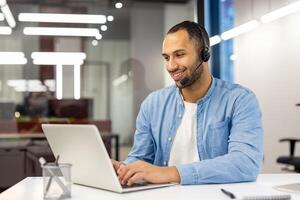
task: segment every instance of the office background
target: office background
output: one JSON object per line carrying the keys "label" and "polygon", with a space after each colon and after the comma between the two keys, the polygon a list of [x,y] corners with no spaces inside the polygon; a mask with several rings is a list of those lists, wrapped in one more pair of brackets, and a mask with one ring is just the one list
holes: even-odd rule
{"label": "office background", "polygon": [[[59,0],[55,1],[47,0],[38,1],[32,0],[8,0],[7,3],[16,21],[16,27],[12,28],[12,34],[0,34],[0,52],[23,52],[28,62],[21,64],[9,64],[0,61],[0,133],[39,134],[41,122],[103,123],[99,126],[107,126],[106,131],[119,135],[121,147],[121,159],[125,157],[132,143],[136,116],[142,101],[150,92],[171,84],[172,81],[165,70],[161,52],[161,45],[164,35],[171,26],[184,20],[194,20],[203,19],[212,39],[216,39],[212,47],[211,70],[214,76],[244,85],[256,93],[262,110],[265,134],[264,141],[264,162],[262,172],[267,173],[282,172],[282,166],[275,162],[277,157],[289,153],[288,144],[277,142],[282,137],[300,137],[299,109],[296,105],[300,100],[298,79],[300,75],[298,50],[300,46],[300,9],[268,23],[262,23],[260,17],[272,11],[296,2],[289,0],[218,0],[211,1],[183,0],[120,0],[122,8],[115,8],[117,1],[109,0]],[[107,31],[99,24],[81,24],[20,22],[17,16],[21,13],[39,13],[101,14],[114,17],[113,21],[106,21]],[[87,56],[76,72],[74,65],[62,65],[62,83],[59,89],[57,82],[59,66],[33,64],[32,52],[83,52]],[[23,33],[24,27],[39,27],[37,26],[91,28],[98,28],[103,38],[87,37],[46,36],[28,35]],[[250,30],[231,39],[220,41],[221,33],[244,24],[252,20],[257,20],[258,24]],[[4,17],[0,22],[0,26],[7,27],[7,22]],[[76,81],[74,75],[79,73],[80,78]],[[296,149],[296,154],[300,155],[300,148]],[[60,89],[62,96],[57,95]],[[8,142],[5,138],[0,141]]]}

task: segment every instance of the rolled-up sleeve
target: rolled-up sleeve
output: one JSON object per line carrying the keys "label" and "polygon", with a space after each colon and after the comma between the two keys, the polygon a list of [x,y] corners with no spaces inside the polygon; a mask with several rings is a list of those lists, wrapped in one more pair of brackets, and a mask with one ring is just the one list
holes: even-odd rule
{"label": "rolled-up sleeve", "polygon": [[134,137],[134,144],[127,158],[123,163],[128,164],[134,162],[138,160],[142,160],[151,163],[153,163],[154,157],[155,156],[154,151],[154,143],[151,131],[150,121],[148,100],[147,99],[142,103],[136,122],[136,129]]}

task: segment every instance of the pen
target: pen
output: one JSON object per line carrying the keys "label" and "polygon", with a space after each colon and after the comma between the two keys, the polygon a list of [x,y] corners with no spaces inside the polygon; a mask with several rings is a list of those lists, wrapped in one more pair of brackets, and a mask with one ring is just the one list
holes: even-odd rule
{"label": "pen", "polygon": [[[50,178],[48,183],[46,187],[46,192],[44,193],[47,193],[50,187],[53,177],[53,175],[54,174],[50,173],[52,176]],[[55,161],[55,166],[58,166],[59,155],[58,155]],[[50,170],[49,172],[51,172]]]}
{"label": "pen", "polygon": [[230,197],[231,199],[235,199],[236,198],[234,194],[222,188],[221,187],[221,191],[226,195]]}

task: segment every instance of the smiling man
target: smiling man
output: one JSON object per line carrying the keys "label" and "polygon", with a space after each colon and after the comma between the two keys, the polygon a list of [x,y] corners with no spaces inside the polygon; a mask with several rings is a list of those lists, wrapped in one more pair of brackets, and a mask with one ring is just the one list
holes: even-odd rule
{"label": "smiling man", "polygon": [[151,93],[142,104],[136,122],[136,129],[133,148],[124,162],[112,161],[122,184],[130,185],[141,180],[152,183],[161,183],[176,182],[182,184],[225,183],[233,182],[254,181],[259,173],[263,156],[262,152],[263,134],[260,109],[254,93],[240,85],[229,83],[213,77],[209,71],[208,61],[210,56],[209,47],[209,36],[203,27],[196,23],[188,21],[184,21],[171,28],[165,37],[162,47],[162,54],[165,60],[166,69],[176,84]]}

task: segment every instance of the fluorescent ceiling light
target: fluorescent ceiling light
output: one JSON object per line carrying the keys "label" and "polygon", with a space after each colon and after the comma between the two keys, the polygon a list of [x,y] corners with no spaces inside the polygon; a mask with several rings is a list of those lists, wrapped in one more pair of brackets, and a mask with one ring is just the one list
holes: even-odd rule
{"label": "fluorescent ceiling light", "polygon": [[237,58],[238,57],[234,54],[233,53],[230,57],[230,60],[235,61]]}
{"label": "fluorescent ceiling light", "polygon": [[213,46],[221,42],[221,37],[219,35],[215,35],[215,36],[209,38],[210,40],[210,46]]}
{"label": "fluorescent ceiling light", "polygon": [[25,56],[23,52],[0,52],[0,64],[3,65],[23,65],[27,63],[27,58],[26,60]]}
{"label": "fluorescent ceiling light", "polygon": [[91,37],[98,37],[100,34],[98,29],[94,28],[70,28],[50,27],[25,27],[23,31],[24,34],[27,35],[35,35],[54,36],[72,36]]}
{"label": "fluorescent ceiling light", "polygon": [[0,26],[0,35],[10,35],[12,33],[12,29],[9,27],[4,26]]}
{"label": "fluorescent ceiling light", "polygon": [[221,38],[224,40],[227,40],[242,34],[254,29],[259,25],[259,22],[257,20],[254,20],[250,21],[246,23],[234,28],[227,31],[221,34]]}
{"label": "fluorescent ceiling light", "polygon": [[16,26],[16,22],[9,8],[9,7],[5,1],[5,4],[3,5],[1,5],[1,10],[9,26],[13,28]]}
{"label": "fluorescent ceiling light", "polygon": [[78,59],[82,60],[86,59],[86,53],[82,52],[32,52],[31,57],[33,58],[31,59],[47,58],[51,58],[56,59],[56,58],[60,59],[61,58],[74,59]]}
{"label": "fluorescent ceiling light", "polygon": [[290,4],[279,9],[273,11],[264,15],[261,17],[261,21],[264,23],[270,22],[277,19],[285,16],[292,13],[297,11],[300,10],[300,1],[296,1],[296,2]]}
{"label": "fluorescent ceiling light", "polygon": [[0,57],[25,57],[25,54],[22,52],[0,52]]}
{"label": "fluorescent ceiling light", "polygon": [[4,21],[4,16],[1,12],[0,15],[0,21]]}
{"label": "fluorescent ceiling light", "polygon": [[14,88],[15,91],[20,92],[43,92],[47,91],[47,90],[46,86],[43,85],[40,80],[30,80],[21,79],[17,80],[9,80],[7,81],[7,85]]}
{"label": "fluorescent ceiling light", "polygon": [[100,31],[106,31],[108,29],[106,25],[101,25],[100,29],[102,30]]}
{"label": "fluorescent ceiling light", "polygon": [[106,16],[104,15],[98,15],[78,14],[65,14],[45,13],[20,13],[18,17],[19,21],[28,22],[43,22],[62,23],[76,23],[95,24],[102,24],[106,23]]}
{"label": "fluorescent ceiling light", "polygon": [[80,65],[74,65],[74,99],[80,99],[81,83],[81,70]]}
{"label": "fluorescent ceiling light", "polygon": [[83,60],[74,60],[64,59],[58,60],[60,59],[52,60],[50,58],[48,59],[37,59],[33,60],[33,64],[38,65],[58,65],[56,64],[65,65],[74,65],[76,64],[81,65],[83,64]]}
{"label": "fluorescent ceiling light", "polygon": [[119,9],[123,7],[123,4],[121,2],[117,2],[116,4],[115,2],[115,8]]}
{"label": "fluorescent ceiling light", "polygon": [[83,64],[83,60],[86,58],[86,54],[81,52],[33,52],[31,55],[34,64],[37,65],[56,65],[60,64],[61,65],[73,65],[78,64],[76,65],[81,65]]}
{"label": "fluorescent ceiling light", "polygon": [[114,19],[115,18],[111,15],[110,15],[108,16],[107,17],[107,21],[113,21]]}
{"label": "fluorescent ceiling light", "polygon": [[98,45],[98,41],[97,40],[93,40],[92,43],[93,46],[97,46]]}
{"label": "fluorescent ceiling light", "polygon": [[115,79],[112,84],[114,85],[112,86],[118,86],[123,83],[127,81],[128,79],[128,75],[124,74],[123,75]]}

